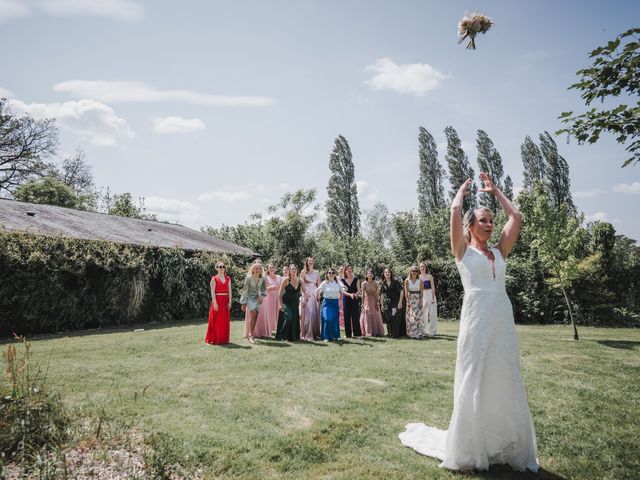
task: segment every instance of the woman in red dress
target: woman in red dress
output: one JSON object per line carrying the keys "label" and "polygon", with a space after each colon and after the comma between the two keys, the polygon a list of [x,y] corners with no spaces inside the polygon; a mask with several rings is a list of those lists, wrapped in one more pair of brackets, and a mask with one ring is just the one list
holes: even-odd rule
{"label": "woman in red dress", "polygon": [[212,276],[210,284],[212,299],[208,320],[208,327],[205,340],[206,344],[228,344],[230,336],[230,313],[232,293],[231,288],[230,279],[226,272],[226,268],[223,262],[218,262],[216,266],[217,271],[217,275]]}

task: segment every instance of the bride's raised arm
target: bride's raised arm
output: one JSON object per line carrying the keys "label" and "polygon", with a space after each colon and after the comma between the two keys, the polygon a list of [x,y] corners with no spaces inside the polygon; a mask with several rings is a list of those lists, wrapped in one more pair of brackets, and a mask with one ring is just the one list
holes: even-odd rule
{"label": "bride's raised arm", "polygon": [[480,172],[480,178],[485,187],[479,189],[479,192],[484,192],[493,194],[497,199],[504,210],[508,217],[508,221],[503,228],[497,247],[504,258],[506,258],[515,244],[519,235],[522,223],[522,216],[520,212],[513,202],[506,197],[503,192],[494,185],[492,179],[484,172]]}
{"label": "bride's raised arm", "polygon": [[464,197],[469,195],[468,187],[471,182],[471,179],[467,179],[460,187],[451,204],[450,227],[451,250],[457,261],[461,260],[465,253],[466,249],[466,243],[464,237],[462,218],[462,212]]}

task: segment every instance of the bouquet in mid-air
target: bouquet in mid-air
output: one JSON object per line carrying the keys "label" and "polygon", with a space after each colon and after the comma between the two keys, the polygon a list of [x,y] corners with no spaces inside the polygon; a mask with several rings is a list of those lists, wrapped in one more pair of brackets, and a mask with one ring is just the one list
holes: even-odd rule
{"label": "bouquet in mid-air", "polygon": [[458,43],[462,43],[465,39],[470,38],[466,48],[475,50],[475,36],[480,33],[485,33],[490,29],[494,22],[491,18],[478,12],[471,13],[467,12],[460,20],[458,24],[458,32],[459,38]]}

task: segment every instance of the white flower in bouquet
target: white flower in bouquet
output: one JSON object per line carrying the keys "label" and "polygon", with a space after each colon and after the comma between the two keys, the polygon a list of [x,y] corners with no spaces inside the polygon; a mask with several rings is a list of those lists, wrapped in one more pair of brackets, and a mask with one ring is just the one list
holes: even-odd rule
{"label": "white flower in bouquet", "polygon": [[478,33],[485,33],[490,29],[494,22],[491,18],[478,12],[471,13],[467,12],[460,20],[458,24],[458,32],[459,38],[458,43],[462,43],[466,38],[470,38],[466,48],[475,50],[475,38]]}

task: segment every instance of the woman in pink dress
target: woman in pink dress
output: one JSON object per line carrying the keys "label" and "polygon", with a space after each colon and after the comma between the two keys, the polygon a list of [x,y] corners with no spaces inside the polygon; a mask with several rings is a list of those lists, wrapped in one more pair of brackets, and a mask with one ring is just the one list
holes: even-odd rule
{"label": "woman in pink dress", "polygon": [[[344,329],[345,324],[344,321],[344,307],[343,298],[344,296],[342,292],[339,299],[339,325],[341,329]],[[340,266],[338,272],[337,280],[342,286],[342,280],[345,274],[345,266]]]}
{"label": "woman in pink dress", "polygon": [[363,299],[363,306],[360,318],[361,331],[363,336],[371,337],[384,336],[384,327],[381,314],[379,299],[379,293],[380,289],[378,283],[375,281],[373,271],[369,269],[366,276],[366,280],[361,283],[361,288]]}
{"label": "woman in pink dress", "polygon": [[270,263],[267,267],[267,274],[265,278],[266,283],[267,295],[262,306],[267,322],[269,328],[271,332],[276,331],[277,327],[279,313],[280,309],[279,294],[280,285],[283,278],[276,274],[276,269],[274,265]]}
{"label": "woman in pink dress", "polygon": [[301,275],[304,284],[305,296],[302,304],[301,313],[301,340],[312,341],[320,337],[320,323],[319,308],[316,296],[316,291],[320,281],[320,275],[314,268],[314,261],[313,257],[307,257],[304,268]]}

